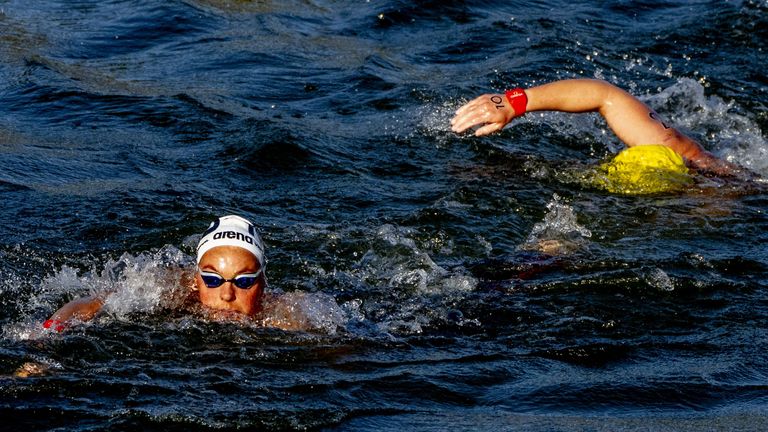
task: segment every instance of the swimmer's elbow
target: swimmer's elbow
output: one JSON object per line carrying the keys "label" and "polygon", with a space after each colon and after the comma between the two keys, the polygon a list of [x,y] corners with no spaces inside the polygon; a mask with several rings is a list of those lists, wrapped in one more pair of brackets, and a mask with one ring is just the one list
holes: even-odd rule
{"label": "swimmer's elbow", "polygon": [[661,144],[671,149],[685,159],[693,163],[698,160],[702,160],[715,157],[709,153],[697,142],[682,133],[676,129],[668,127],[662,140]]}

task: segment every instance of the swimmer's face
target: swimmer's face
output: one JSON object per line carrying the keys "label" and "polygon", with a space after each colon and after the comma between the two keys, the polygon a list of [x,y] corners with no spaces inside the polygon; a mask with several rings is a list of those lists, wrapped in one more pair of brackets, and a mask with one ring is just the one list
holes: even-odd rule
{"label": "swimmer's face", "polygon": [[[195,275],[195,283],[202,304],[213,309],[237,312],[248,315],[253,315],[261,310],[261,303],[265,282],[263,273],[259,276],[255,284],[249,288],[243,289],[236,286],[231,282],[225,282],[217,288],[209,288],[203,281],[199,271]],[[242,248],[231,246],[218,246],[207,251],[200,260],[198,267],[202,271],[215,273],[225,279],[232,279],[240,275],[259,272],[260,264],[253,254]]]}

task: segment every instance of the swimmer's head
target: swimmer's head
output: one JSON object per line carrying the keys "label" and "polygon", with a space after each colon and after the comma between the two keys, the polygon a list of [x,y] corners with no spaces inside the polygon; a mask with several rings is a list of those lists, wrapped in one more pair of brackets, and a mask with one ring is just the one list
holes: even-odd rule
{"label": "swimmer's head", "polygon": [[220,246],[232,246],[244,249],[254,255],[262,268],[265,266],[266,262],[264,254],[264,245],[253,224],[246,219],[235,215],[230,215],[221,217],[210,224],[208,228],[199,241],[197,248],[197,255],[196,262],[199,264],[205,253],[214,248]]}
{"label": "swimmer's head", "polygon": [[262,298],[266,286],[264,246],[254,226],[247,220],[238,216],[224,216],[213,222],[200,240],[197,250],[197,268],[193,290],[197,291],[201,303],[208,308],[219,311],[239,313],[252,316],[261,310]]}
{"label": "swimmer's head", "polygon": [[599,166],[596,175],[590,180],[593,185],[613,193],[635,195],[666,193],[680,191],[693,182],[692,178],[689,174],[682,157],[666,146],[658,145],[640,145],[623,150],[610,161]]}

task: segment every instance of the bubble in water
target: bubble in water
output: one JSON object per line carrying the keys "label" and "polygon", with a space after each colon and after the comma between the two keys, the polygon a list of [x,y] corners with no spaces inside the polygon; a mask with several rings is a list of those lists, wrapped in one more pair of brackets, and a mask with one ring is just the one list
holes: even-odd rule
{"label": "bubble in water", "polygon": [[[447,268],[437,263],[431,253],[452,254],[452,237],[444,232],[422,233],[415,229],[394,224],[384,224],[369,230],[334,230],[328,226],[302,227],[302,235],[296,237],[296,241],[316,241],[331,254],[344,255],[351,263],[325,270],[302,261],[302,269],[307,272],[301,281],[294,284],[308,289],[276,295],[270,311],[265,311],[265,325],[291,326],[291,314],[302,316],[295,328],[333,333],[339,330],[376,336],[419,333],[428,325],[441,321],[462,297],[476,288],[479,282],[460,266]],[[329,289],[343,294],[345,301],[338,305],[335,298],[320,292]],[[458,324],[471,324],[473,320],[461,319]]]}
{"label": "bubble in water", "polygon": [[432,258],[413,237],[415,233],[410,229],[387,224],[378,229],[376,237],[379,241],[378,246],[368,252],[361,262],[373,278],[381,280],[388,276],[386,280],[387,285],[401,289],[409,289],[421,293],[437,293],[458,290],[472,290],[476,285],[477,281],[472,277],[460,274],[455,274],[435,263]]}

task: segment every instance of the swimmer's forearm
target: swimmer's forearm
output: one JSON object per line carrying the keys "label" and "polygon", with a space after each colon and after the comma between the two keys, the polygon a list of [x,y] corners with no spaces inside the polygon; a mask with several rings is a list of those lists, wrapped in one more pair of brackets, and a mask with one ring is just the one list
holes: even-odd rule
{"label": "swimmer's forearm", "polygon": [[570,79],[550,83],[530,88],[525,90],[528,97],[527,111],[559,111],[573,113],[599,111],[617,95],[624,98],[622,90],[604,81],[588,79]]}
{"label": "swimmer's forearm", "polygon": [[[649,116],[652,111],[643,103],[623,90],[604,81],[591,79],[569,79],[550,83],[526,89],[527,102],[525,111],[558,111],[572,113],[591,112],[598,111],[607,121],[610,127],[630,146],[639,144],[633,141],[633,133],[626,133],[635,127],[634,123],[648,123],[657,122],[657,119]],[[501,94],[486,94],[478,97],[459,108],[451,122],[452,131],[461,133],[472,127],[480,126],[475,135],[485,135],[500,130],[514,118],[524,114],[516,112],[508,100]]]}
{"label": "swimmer's forearm", "polygon": [[104,300],[95,296],[88,296],[68,302],[53,314],[50,319],[55,321],[64,322],[74,319],[82,321],[86,321],[91,319],[100,311],[104,304]]}
{"label": "swimmer's forearm", "polygon": [[596,111],[600,113],[617,136],[629,147],[647,144],[659,144],[667,146],[687,160],[692,167],[719,175],[736,175],[742,171],[738,166],[718,158],[704,149],[699,143],[672,127],[664,123],[657,114],[640,100],[623,90],[605,81],[586,79],[574,79],[549,83],[526,90],[528,97],[527,111],[536,111],[549,110],[575,113]]}

